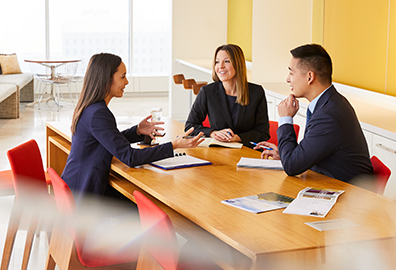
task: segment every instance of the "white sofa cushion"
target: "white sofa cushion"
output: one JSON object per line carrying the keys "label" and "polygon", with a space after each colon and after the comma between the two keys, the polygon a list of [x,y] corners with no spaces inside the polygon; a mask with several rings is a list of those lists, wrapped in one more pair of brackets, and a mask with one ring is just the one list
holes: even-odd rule
{"label": "white sofa cushion", "polygon": [[6,84],[0,83],[0,102],[4,100],[10,96],[17,91],[17,86],[13,84]]}
{"label": "white sofa cushion", "polygon": [[24,73],[20,74],[14,74],[0,75],[0,84],[6,83],[7,84],[13,84],[17,85],[19,89],[23,88],[26,85],[33,79],[33,74],[27,73]]}

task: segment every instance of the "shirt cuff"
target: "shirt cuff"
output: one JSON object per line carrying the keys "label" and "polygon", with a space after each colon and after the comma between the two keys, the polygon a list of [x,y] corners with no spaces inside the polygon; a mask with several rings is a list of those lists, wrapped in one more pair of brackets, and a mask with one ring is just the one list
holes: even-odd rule
{"label": "shirt cuff", "polygon": [[289,116],[283,116],[285,117],[280,117],[278,121],[278,127],[279,127],[284,124],[292,124],[293,126],[293,118]]}

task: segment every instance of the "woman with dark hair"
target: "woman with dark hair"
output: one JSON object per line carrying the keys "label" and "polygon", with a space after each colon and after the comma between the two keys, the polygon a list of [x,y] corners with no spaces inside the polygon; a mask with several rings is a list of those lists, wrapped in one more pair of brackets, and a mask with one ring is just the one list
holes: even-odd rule
{"label": "woman with dark hair", "polygon": [[[192,107],[185,126],[185,131],[194,126],[193,136],[202,131],[206,136],[214,138],[220,141],[231,142],[242,142],[245,146],[252,147],[251,141],[256,142],[265,141],[270,138],[266,99],[264,89],[259,85],[247,82],[245,58],[242,50],[238,45],[228,44],[217,48],[214,55],[212,77],[214,82],[201,88]],[[207,115],[209,119],[210,127],[205,127],[201,124],[205,119]]]}
{"label": "woman with dark hair", "polygon": [[121,132],[117,129],[117,125],[114,116],[108,108],[108,104],[113,97],[122,97],[125,87],[128,83],[126,76],[126,68],[120,57],[106,53],[92,55],[84,80],[82,91],[74,112],[71,126],[72,136],[71,150],[62,177],[69,186],[77,199],[81,195],[103,195],[116,198],[120,194],[111,187],[108,183],[111,161],[114,156],[124,163],[131,167],[151,162],[173,156],[173,149],[196,147],[202,140],[200,135],[192,139],[183,138],[191,133],[192,129],[173,141],[150,148],[138,149],[131,148],[130,144],[144,139],[144,135],[150,135],[153,139],[154,134],[159,135],[158,131],[164,128],[156,126],[164,122],[149,122],[150,116],[146,117],[139,124]]}

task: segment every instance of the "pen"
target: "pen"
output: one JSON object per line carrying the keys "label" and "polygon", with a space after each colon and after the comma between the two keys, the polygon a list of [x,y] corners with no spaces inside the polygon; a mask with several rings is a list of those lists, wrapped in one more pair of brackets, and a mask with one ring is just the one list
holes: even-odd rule
{"label": "pen", "polygon": [[273,148],[268,147],[260,145],[258,145],[258,144],[254,142],[249,142],[252,144],[256,146],[258,146],[267,150],[273,150]]}

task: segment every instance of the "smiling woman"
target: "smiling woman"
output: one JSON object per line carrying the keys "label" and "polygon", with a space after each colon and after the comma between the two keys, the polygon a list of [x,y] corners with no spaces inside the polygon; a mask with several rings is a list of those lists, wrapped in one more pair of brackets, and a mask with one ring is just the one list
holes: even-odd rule
{"label": "smiling woman", "polygon": [[[212,75],[214,82],[201,88],[194,103],[186,122],[185,131],[194,126],[194,135],[201,131],[207,136],[223,142],[242,142],[246,146],[252,148],[251,141],[260,141],[269,139],[269,124],[267,110],[267,104],[264,89],[259,85],[254,84],[247,81],[245,58],[242,50],[239,46],[232,44],[228,44],[217,47],[214,55]],[[203,127],[202,123],[207,115],[209,119],[210,127]]]}
{"label": "smiling woman", "polygon": [[151,148],[137,149],[130,147],[131,143],[143,141],[145,134],[154,139],[154,135],[160,135],[163,129],[160,125],[165,123],[150,121],[151,115],[145,118],[137,125],[120,132],[117,127],[114,115],[107,106],[113,97],[122,97],[125,87],[128,83],[126,76],[127,70],[120,57],[110,53],[103,53],[92,56],[85,77],[82,91],[74,112],[71,126],[72,136],[71,150],[61,178],[67,183],[72,191],[77,203],[81,202],[81,198],[87,195],[105,196],[129,202],[126,198],[111,187],[108,182],[111,163],[114,156],[130,167],[149,163],[169,157],[173,157],[173,149],[195,147],[202,141],[201,134],[191,139],[184,138],[191,133],[192,129],[172,141]]}

